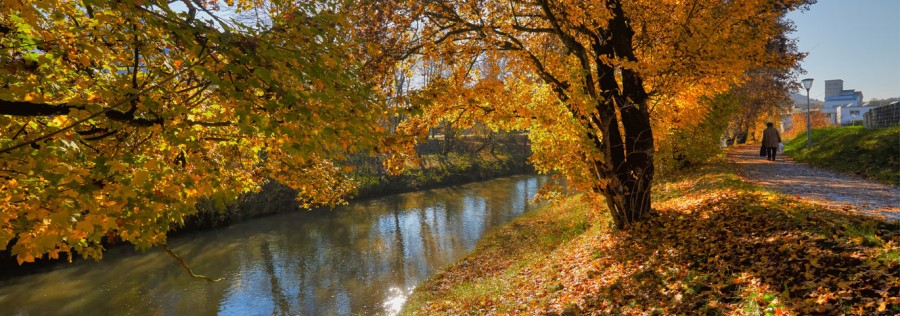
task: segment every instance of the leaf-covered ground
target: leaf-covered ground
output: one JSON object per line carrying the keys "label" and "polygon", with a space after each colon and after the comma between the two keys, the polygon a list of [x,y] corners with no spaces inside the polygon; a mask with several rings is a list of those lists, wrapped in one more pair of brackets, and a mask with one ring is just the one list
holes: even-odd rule
{"label": "leaf-covered ground", "polygon": [[404,312],[416,314],[515,314],[523,313],[578,314],[775,314],[796,315],[819,314],[900,314],[900,279],[896,273],[900,267],[900,234],[898,224],[810,204],[748,184],[734,174],[733,166],[720,162],[696,169],[676,179],[661,182],[656,188],[655,207],[661,215],[651,222],[624,230],[614,230],[605,216],[586,212],[586,203],[580,197],[572,197],[515,221],[491,234],[468,257],[449,267],[418,288],[410,299]]}

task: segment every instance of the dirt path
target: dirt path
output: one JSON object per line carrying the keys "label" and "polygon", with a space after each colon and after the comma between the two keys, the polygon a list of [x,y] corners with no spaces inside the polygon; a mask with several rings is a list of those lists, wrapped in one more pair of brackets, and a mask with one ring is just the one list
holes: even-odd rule
{"label": "dirt path", "polygon": [[900,220],[900,188],[882,184],[872,181],[816,168],[794,161],[789,157],[779,154],[776,161],[769,161],[759,155],[759,147],[751,145],[742,145],[729,149],[728,160],[740,167],[741,175],[749,181],[785,194],[798,196],[802,200],[832,208],[856,210],[862,213],[877,216],[883,216],[887,219]]}

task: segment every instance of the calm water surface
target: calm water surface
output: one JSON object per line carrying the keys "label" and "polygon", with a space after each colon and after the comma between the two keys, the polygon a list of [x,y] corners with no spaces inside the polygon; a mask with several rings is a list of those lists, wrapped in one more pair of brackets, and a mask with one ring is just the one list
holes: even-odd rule
{"label": "calm water surface", "polygon": [[196,273],[227,278],[217,283],[192,278],[170,257],[158,248],[138,253],[128,247],[120,247],[109,251],[101,262],[86,261],[61,267],[45,273],[0,281],[0,315],[278,315],[391,314],[398,310],[412,289],[438,269],[464,256],[488,229],[504,223],[535,207],[529,202],[546,177],[517,176],[464,185],[358,201],[334,210],[300,211],[275,215],[215,230],[184,235],[170,240],[171,248],[187,259]]}

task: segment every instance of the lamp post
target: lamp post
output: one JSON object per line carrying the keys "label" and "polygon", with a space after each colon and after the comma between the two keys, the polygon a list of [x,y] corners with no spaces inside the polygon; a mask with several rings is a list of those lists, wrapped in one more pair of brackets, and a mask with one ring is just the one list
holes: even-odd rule
{"label": "lamp post", "polygon": [[812,144],[811,139],[811,134],[810,111],[810,100],[809,91],[812,86],[813,80],[812,78],[807,78],[802,80],[802,86],[806,89],[807,93],[807,117],[806,121],[807,127],[807,148],[811,148]]}

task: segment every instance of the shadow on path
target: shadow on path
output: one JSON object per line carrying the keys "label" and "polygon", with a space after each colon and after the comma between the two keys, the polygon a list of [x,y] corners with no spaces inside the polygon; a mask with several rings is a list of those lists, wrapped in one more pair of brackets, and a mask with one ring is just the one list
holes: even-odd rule
{"label": "shadow on path", "polygon": [[[764,299],[765,295],[779,298],[772,306],[783,306],[785,314],[808,315],[814,314],[895,315],[900,309],[900,287],[895,273],[898,267],[896,259],[888,259],[885,254],[897,249],[892,246],[900,238],[895,224],[867,221],[865,217],[822,208],[808,213],[787,205],[784,200],[766,201],[753,192],[711,198],[693,208],[697,213],[687,216],[676,211],[668,211],[649,225],[643,225],[624,232],[602,254],[620,273],[618,279],[602,272],[587,283],[596,287],[593,294],[588,296],[586,311],[603,313],[648,314],[656,308],[667,314],[693,315],[754,314],[766,308],[771,301]],[[867,227],[871,241],[846,234],[848,227]],[[582,265],[610,267],[595,260]],[[734,208],[734,206],[756,203],[756,207]]]}
{"label": "shadow on path", "polygon": [[[731,315],[739,314],[836,315],[900,315],[900,280],[896,272],[900,266],[900,222],[880,220],[853,210],[836,209],[799,201],[792,197],[768,192],[756,186],[748,186],[729,173],[723,173],[717,168],[700,169],[682,175],[686,179],[660,184],[656,193],[661,195],[655,206],[659,211],[659,217],[618,232],[590,235],[569,253],[585,254],[580,256],[563,255],[564,265],[572,269],[563,273],[565,288],[555,294],[558,307],[570,304],[568,297],[585,296],[575,313],[594,314]],[[783,162],[770,163],[761,158],[759,165],[772,169]]]}

